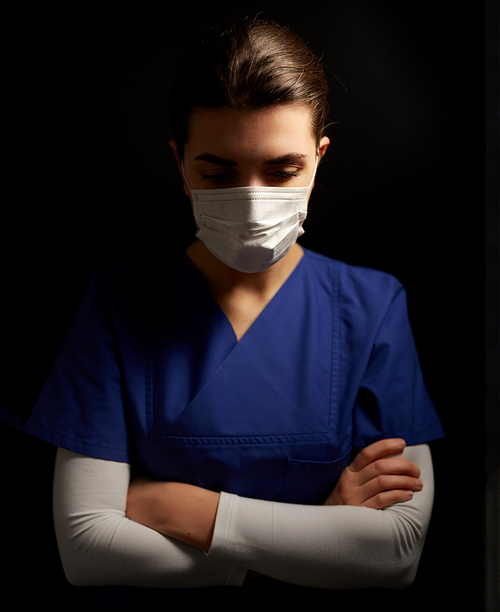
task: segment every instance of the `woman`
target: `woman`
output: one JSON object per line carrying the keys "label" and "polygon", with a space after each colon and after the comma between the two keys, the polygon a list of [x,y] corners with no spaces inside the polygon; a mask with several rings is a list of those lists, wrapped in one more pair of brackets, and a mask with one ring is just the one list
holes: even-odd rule
{"label": "woman", "polygon": [[74,584],[118,584],[159,587],[241,585],[248,576],[263,575],[303,586],[337,588],[408,586],[414,578],[429,521],[433,494],[432,463],[427,442],[444,434],[425,390],[406,313],[404,290],[394,278],[380,272],[347,266],[303,249],[298,244],[317,170],[330,142],[324,134],[327,88],[320,62],[295,34],[270,22],[246,20],[207,32],[184,56],[173,88],[171,145],[198,228],[197,238],[184,254],[97,273],[51,375],[25,430],[59,446],[55,471],[54,510],[58,543],[67,578]]}

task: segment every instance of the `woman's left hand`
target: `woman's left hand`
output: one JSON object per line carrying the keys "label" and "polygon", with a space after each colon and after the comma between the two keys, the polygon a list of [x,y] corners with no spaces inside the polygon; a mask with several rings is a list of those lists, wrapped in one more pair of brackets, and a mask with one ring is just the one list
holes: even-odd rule
{"label": "woman's left hand", "polygon": [[344,505],[363,506],[378,509],[382,509],[396,503],[408,501],[413,497],[413,493],[422,489],[423,485],[419,478],[420,474],[419,467],[401,455],[406,445],[405,441],[401,439],[385,439],[372,444],[363,449],[355,458],[353,462],[343,471],[337,484],[323,505]]}
{"label": "woman's left hand", "polygon": [[175,538],[205,551],[209,550],[213,534],[219,498],[219,494],[205,489],[184,483],[155,481],[143,478],[139,478],[131,481],[128,492],[126,514],[128,518],[153,529],[167,536]]}

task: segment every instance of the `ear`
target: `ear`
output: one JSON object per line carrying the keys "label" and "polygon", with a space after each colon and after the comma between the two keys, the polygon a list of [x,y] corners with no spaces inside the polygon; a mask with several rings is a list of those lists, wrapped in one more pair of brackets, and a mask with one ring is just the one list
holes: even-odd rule
{"label": "ear", "polygon": [[173,153],[177,163],[177,166],[182,178],[184,191],[187,196],[190,197],[190,193],[185,182],[182,170],[182,164],[181,166],[182,161],[175,140],[171,139],[173,140],[170,140],[169,144],[173,151]]}
{"label": "ear", "polygon": [[[330,139],[328,137],[324,136],[320,139],[319,143],[318,152],[318,167],[327,150],[330,143]],[[311,188],[309,192],[309,197],[315,185],[316,177],[315,178],[311,186]]]}
{"label": "ear", "polygon": [[320,162],[326,153],[329,145],[330,144],[330,140],[327,136],[323,136],[320,140],[319,144],[319,148],[318,163]]}
{"label": "ear", "polygon": [[170,140],[169,144],[172,149],[175,158],[177,163],[178,168],[182,175],[181,162],[181,161],[176,142],[172,139],[173,140]]}

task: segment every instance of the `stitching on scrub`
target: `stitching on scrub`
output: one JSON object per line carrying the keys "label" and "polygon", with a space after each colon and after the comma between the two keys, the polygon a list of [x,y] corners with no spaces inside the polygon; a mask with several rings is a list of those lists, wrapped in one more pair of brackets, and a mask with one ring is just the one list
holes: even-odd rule
{"label": "stitching on scrub", "polygon": [[332,413],[338,414],[338,399],[337,392],[339,384],[340,354],[340,315],[339,311],[340,299],[340,268],[336,265],[331,267],[332,273],[331,283],[332,289],[332,301],[331,324],[332,328],[331,335],[331,372],[330,395],[329,428],[331,431],[331,426]]}
{"label": "stitching on scrub", "polygon": [[339,457],[333,460],[327,460],[323,461],[319,460],[299,459],[287,459],[287,466],[295,464],[303,466],[308,465],[330,465],[337,464],[345,459],[352,451],[352,447],[350,446],[347,451],[346,451]]}
{"label": "stitching on scrub", "polygon": [[188,446],[231,445],[237,446],[250,445],[281,444],[295,442],[301,443],[306,442],[314,443],[331,441],[330,432],[324,432],[322,433],[298,435],[276,436],[267,436],[257,437],[253,436],[229,437],[179,437],[157,434],[153,434],[151,438],[158,438],[163,440],[165,444],[171,444],[175,446],[180,446],[184,445]]}
{"label": "stitching on scrub", "polygon": [[152,431],[154,427],[154,411],[153,400],[154,396],[153,393],[154,389],[153,364],[153,356],[150,350],[149,357],[149,363],[146,367],[145,377],[146,381],[146,389],[145,391],[146,395],[145,399],[146,415],[146,423],[147,431]]}

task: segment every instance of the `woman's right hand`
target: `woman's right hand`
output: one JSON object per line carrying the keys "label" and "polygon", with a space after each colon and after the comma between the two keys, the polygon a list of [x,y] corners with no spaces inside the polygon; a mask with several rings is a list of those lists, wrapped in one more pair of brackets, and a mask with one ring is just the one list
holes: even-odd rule
{"label": "woman's right hand", "polygon": [[419,467],[404,457],[402,453],[406,445],[405,441],[401,439],[385,439],[372,444],[366,447],[357,455],[352,463],[343,471],[335,487],[323,505],[343,505],[362,506],[379,509],[410,500],[413,496],[413,492],[422,490],[424,484],[419,480],[420,472]]}

